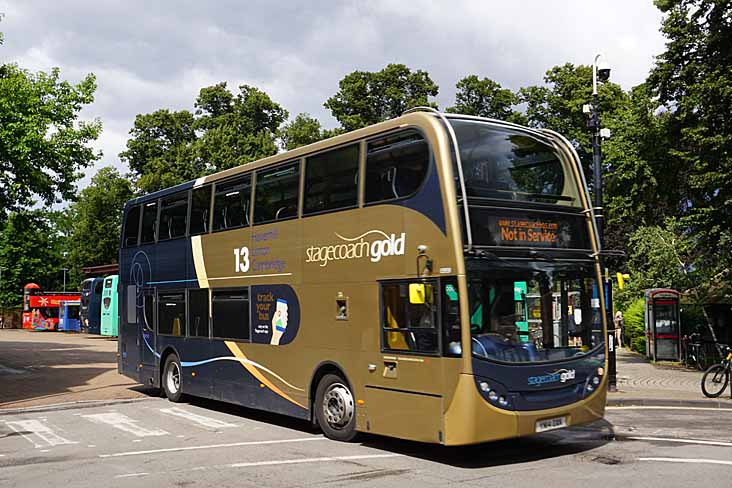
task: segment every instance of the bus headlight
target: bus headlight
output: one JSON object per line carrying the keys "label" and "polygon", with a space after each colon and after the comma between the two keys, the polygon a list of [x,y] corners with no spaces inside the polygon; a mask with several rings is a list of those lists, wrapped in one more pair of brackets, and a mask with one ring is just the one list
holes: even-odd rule
{"label": "bus headlight", "polygon": [[488,392],[490,389],[490,387],[488,383],[484,381],[483,381],[481,382],[480,383],[480,389],[484,392]]}
{"label": "bus headlight", "polygon": [[494,402],[498,399],[498,394],[494,391],[490,391],[488,394],[489,401],[490,400]]}
{"label": "bus headlight", "polygon": [[594,378],[593,376],[592,382],[595,386],[599,385],[600,381],[600,378],[596,376]]}

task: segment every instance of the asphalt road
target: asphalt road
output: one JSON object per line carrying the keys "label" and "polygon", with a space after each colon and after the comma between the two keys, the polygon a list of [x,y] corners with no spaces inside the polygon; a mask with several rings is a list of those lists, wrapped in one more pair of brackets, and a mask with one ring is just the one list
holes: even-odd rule
{"label": "asphalt road", "polygon": [[132,402],[82,408],[12,411],[0,412],[0,486],[21,487],[50,486],[235,486],[239,487],[368,486],[440,486],[557,487],[618,486],[627,487],[729,486],[732,478],[732,410],[668,408],[610,408],[606,420],[581,428],[553,432],[531,437],[460,448],[447,448],[370,436],[349,444],[334,442],[311,430],[308,423],[211,401],[174,404],[159,398],[149,398]]}

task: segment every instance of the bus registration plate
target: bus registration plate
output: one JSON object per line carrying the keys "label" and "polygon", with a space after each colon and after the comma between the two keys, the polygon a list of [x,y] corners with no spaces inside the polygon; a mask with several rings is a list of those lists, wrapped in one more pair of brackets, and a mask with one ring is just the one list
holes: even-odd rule
{"label": "bus registration plate", "polygon": [[542,420],[536,422],[536,432],[543,432],[556,429],[567,427],[566,416]]}

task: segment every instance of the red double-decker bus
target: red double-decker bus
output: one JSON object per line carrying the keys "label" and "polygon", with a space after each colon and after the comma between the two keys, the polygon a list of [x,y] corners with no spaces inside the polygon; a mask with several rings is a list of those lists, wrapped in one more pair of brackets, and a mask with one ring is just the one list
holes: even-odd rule
{"label": "red double-decker bus", "polygon": [[45,292],[41,290],[40,286],[34,283],[29,283],[24,287],[22,328],[26,329],[43,330],[57,330],[59,319],[59,306],[61,301],[74,300],[80,300],[80,294],[77,292]]}

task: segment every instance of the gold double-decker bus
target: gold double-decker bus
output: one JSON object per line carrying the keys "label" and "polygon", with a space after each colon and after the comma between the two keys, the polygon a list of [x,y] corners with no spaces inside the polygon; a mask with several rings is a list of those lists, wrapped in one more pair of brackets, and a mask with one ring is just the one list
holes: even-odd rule
{"label": "gold double-decker bus", "polygon": [[579,159],[571,144],[559,134],[494,120],[417,109],[400,117],[135,199],[125,205],[120,254],[119,371],[147,385],[162,388],[170,400],[179,401],[186,395],[205,397],[311,420],[330,438],[346,441],[363,432],[447,445],[461,445],[525,435],[590,422],[603,417],[606,395],[605,301],[598,261],[599,247],[594,216]]}

